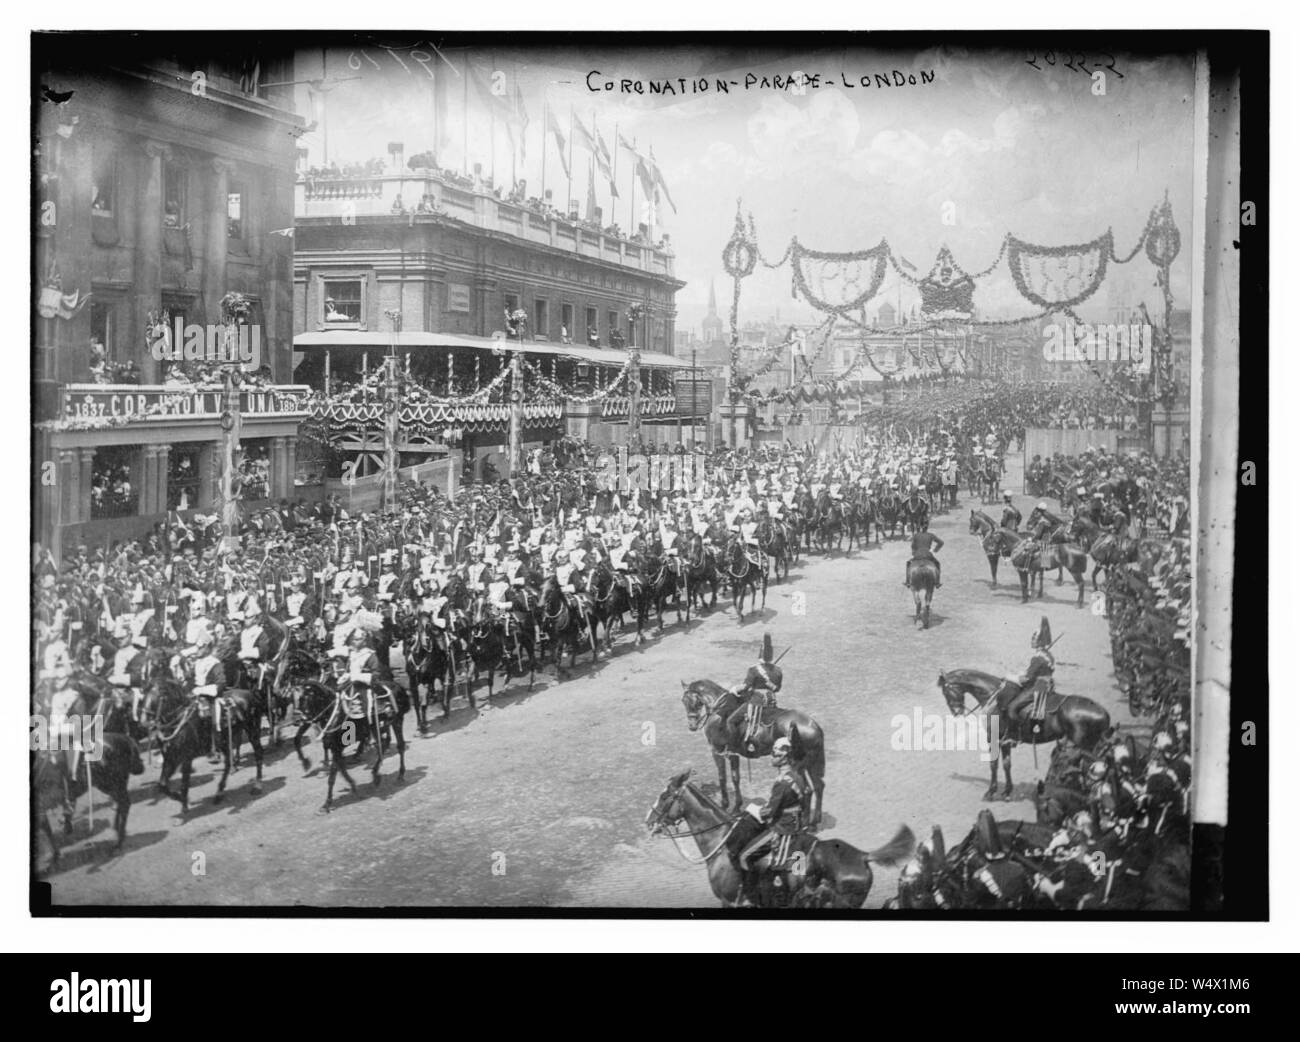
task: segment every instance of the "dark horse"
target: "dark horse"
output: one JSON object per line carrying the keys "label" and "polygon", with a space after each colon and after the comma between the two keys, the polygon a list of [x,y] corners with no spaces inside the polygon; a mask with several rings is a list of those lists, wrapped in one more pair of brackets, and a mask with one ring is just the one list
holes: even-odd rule
{"label": "dark horse", "polygon": [[908,584],[913,594],[915,607],[914,624],[919,624],[924,628],[928,629],[930,623],[931,603],[938,578],[938,571],[933,562],[922,559],[910,561],[907,571]]}
{"label": "dark horse", "polygon": [[[1109,714],[1101,705],[1083,696],[1061,695],[1053,690],[1047,697],[1044,717],[1041,721],[1013,720],[1006,715],[1005,709],[1020,690],[1014,686],[1005,685],[1000,677],[973,669],[959,669],[939,673],[938,685],[953,716],[964,716],[969,711],[965,701],[968,695],[977,702],[976,710],[984,713],[990,749],[992,747],[991,716],[996,713],[998,721],[998,742],[1005,778],[1004,797],[1009,798],[1012,792],[1010,754],[1013,744],[1022,743],[1034,745],[1067,739],[1080,749],[1091,750],[1107,736],[1111,723]],[[991,782],[984,799],[993,799],[996,794],[998,761],[995,757],[991,762]]]}
{"label": "dark horse", "polygon": [[690,731],[702,730],[711,749],[718,773],[721,796],[724,808],[728,801],[726,766],[729,760],[737,809],[742,805],[739,762],[741,756],[752,759],[770,755],[773,743],[797,729],[803,753],[802,767],[811,787],[810,810],[806,817],[813,829],[821,822],[824,789],[825,757],[824,736],[821,727],[814,719],[799,711],[791,709],[777,709],[749,743],[744,742],[744,720],[731,721],[740,703],[736,695],[710,680],[698,680],[690,684],[682,680],[683,694],[682,698]]}
{"label": "dark horse", "polygon": [[574,668],[580,644],[589,643],[594,663],[597,659],[596,619],[586,611],[579,599],[575,597],[572,604],[561,589],[554,575],[545,580],[540,593],[541,627],[546,639],[553,642],[557,676],[564,675],[563,656],[566,646],[570,652],[570,669]]}
{"label": "dark horse", "polygon": [[[130,776],[143,774],[144,768],[138,747],[131,734],[134,726],[126,706],[118,703],[102,681],[90,674],[84,674],[72,682],[78,696],[64,711],[65,717],[96,720],[95,730],[82,736],[83,751],[78,757],[75,777],[70,772],[68,751],[33,751],[31,773],[33,805],[37,830],[46,836],[51,846],[51,864],[57,863],[60,855],[59,846],[49,822],[48,811],[57,807],[62,809],[64,833],[72,834],[74,802],[84,793],[89,797],[92,787],[107,795],[114,803],[114,828],[118,838],[113,851],[121,850],[126,838],[126,827],[131,803],[128,787]],[[49,705],[42,705],[42,713],[47,721],[51,719]]]}
{"label": "dark horse", "polygon": [[[791,867],[780,874],[790,907],[853,909],[862,908],[873,884],[872,863],[890,866],[909,858],[915,844],[914,835],[903,825],[889,843],[873,851],[863,851],[838,838],[821,839],[803,831],[793,836]],[[700,856],[697,860],[678,848],[689,861],[705,864],[711,889],[724,907],[736,907],[742,896],[741,874],[726,851],[726,841],[739,818],[727,812],[689,781],[690,769],[672,777],[647,814],[646,823],[652,835],[667,835],[676,843],[682,836],[694,837]],[[684,821],[688,832],[678,833],[673,826]]]}
{"label": "dark horse", "polygon": [[[152,743],[162,748],[163,762],[157,786],[160,794],[180,802],[183,814],[189,810],[189,792],[193,759],[209,751],[213,720],[204,712],[203,697],[189,697],[181,685],[173,679],[161,677],[154,680],[145,694],[143,714],[152,726]],[[223,724],[216,736],[216,746],[223,758],[223,770],[213,802],[219,804],[223,799],[235,752],[244,739],[248,740],[253,750],[257,774],[250,788],[253,793],[260,793],[262,785],[263,757],[260,734],[265,708],[260,695],[247,690],[227,689],[222,697],[225,702],[222,711]],[[181,774],[181,791],[179,796],[170,790],[169,780],[179,767]]]}
{"label": "dark horse", "polygon": [[317,681],[304,681],[297,685],[294,700],[301,726],[294,740],[295,750],[306,771],[311,765],[301,750],[301,736],[306,727],[314,725],[321,729],[321,740],[328,762],[327,797],[323,809],[328,812],[332,808],[334,783],[340,772],[354,795],[357,787],[347,770],[344,759],[344,747],[352,740],[362,746],[371,735],[375,739],[376,759],[371,769],[373,785],[378,786],[381,781],[380,770],[386,736],[395,739],[399,757],[398,783],[403,782],[405,774],[405,745],[403,731],[403,718],[411,707],[409,695],[400,685],[385,683],[384,687],[391,693],[391,701],[375,691],[370,715],[360,718],[350,718],[347,709],[348,696],[353,694],[350,683],[339,689],[333,689]]}
{"label": "dark horse", "polygon": [[761,585],[761,599],[760,610],[765,609],[767,588],[767,572],[760,558],[750,556],[741,538],[733,537],[728,543],[725,553],[725,572],[731,588],[731,594],[738,616],[738,621],[743,622],[745,616],[744,605],[746,590],[750,595],[750,603],[759,598],[759,589]]}
{"label": "dark horse", "polygon": [[[718,590],[721,580],[714,554],[706,545],[702,536],[695,534],[686,539],[679,536],[679,551],[683,556],[689,613],[692,602],[698,597],[699,608],[702,612],[706,607],[710,610],[716,607]],[[706,590],[711,594],[707,606],[705,600]]]}

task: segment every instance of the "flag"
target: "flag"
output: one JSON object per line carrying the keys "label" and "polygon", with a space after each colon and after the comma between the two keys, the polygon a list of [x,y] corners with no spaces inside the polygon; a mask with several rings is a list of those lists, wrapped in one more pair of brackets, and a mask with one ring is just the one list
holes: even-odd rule
{"label": "flag", "polygon": [[[526,160],[526,133],[529,121],[522,93],[518,84],[518,79],[516,76],[513,95],[511,101],[512,116],[508,126],[517,127],[519,132],[518,143],[521,161]],[[515,140],[513,130],[511,132],[512,141]]]}
{"label": "flag", "polygon": [[594,170],[590,170],[589,174],[586,205],[586,219],[593,222],[596,218],[597,202],[595,186]]}
{"label": "flag", "polygon": [[672,199],[662,173],[654,159],[653,149],[652,147],[649,162],[650,168],[654,184],[657,189],[661,189],[664,197],[676,213],[677,209]]}
{"label": "flag", "polygon": [[636,161],[635,172],[641,183],[646,198],[650,199],[654,196],[656,188],[655,177],[645,158],[635,151],[633,152]]}
{"label": "flag", "polygon": [[566,177],[570,177],[566,148],[566,140],[553,111],[548,108],[546,112],[547,128],[548,132],[554,137]]}
{"label": "flag", "polygon": [[633,155],[637,155],[636,149],[634,145],[629,143],[625,137],[620,132],[618,135],[618,145],[623,148],[633,153]]}
{"label": "flag", "polygon": [[586,128],[581,119],[574,117],[573,124],[574,142],[576,146],[584,148],[593,155],[597,154],[598,148],[590,131]]}
{"label": "flag", "polygon": [[595,128],[597,144],[596,158],[602,173],[608,181],[612,197],[619,198],[619,194],[614,179],[612,163],[612,156],[599,130]]}

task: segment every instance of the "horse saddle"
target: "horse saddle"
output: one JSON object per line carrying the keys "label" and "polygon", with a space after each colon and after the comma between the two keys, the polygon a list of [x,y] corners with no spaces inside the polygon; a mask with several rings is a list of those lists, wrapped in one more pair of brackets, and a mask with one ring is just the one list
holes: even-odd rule
{"label": "horse saddle", "polygon": [[1036,679],[1030,689],[1033,695],[1031,700],[1021,707],[1017,715],[1019,722],[1040,722],[1047,716],[1049,696],[1054,694],[1054,683],[1050,677],[1041,677]]}
{"label": "horse saddle", "polygon": [[928,565],[932,566],[936,563],[931,558],[923,556],[913,556],[909,561],[908,565],[909,575],[912,568],[917,565]]}
{"label": "horse saddle", "polygon": [[754,868],[771,873],[791,873],[803,875],[804,859],[797,841],[801,833],[795,822],[785,817],[772,827],[778,833],[769,852],[759,859]]}

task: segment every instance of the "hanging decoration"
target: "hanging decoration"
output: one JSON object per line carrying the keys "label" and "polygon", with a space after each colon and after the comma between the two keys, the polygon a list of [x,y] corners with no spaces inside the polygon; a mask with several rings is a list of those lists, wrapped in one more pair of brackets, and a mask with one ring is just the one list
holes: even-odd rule
{"label": "hanging decoration", "polygon": [[1059,310],[1074,307],[1090,298],[1102,284],[1113,249],[1112,235],[1109,230],[1098,238],[1083,244],[1053,247],[1036,246],[1013,237],[1008,237],[1007,250],[1008,262],[1015,286],[1022,296],[1041,307]]}
{"label": "hanging decoration", "polygon": [[796,239],[791,244],[790,252],[793,278],[792,295],[803,298],[821,311],[841,315],[861,308],[876,295],[882,283],[890,252],[887,242],[883,240],[877,246],[867,250],[847,253],[832,253],[805,249]]}
{"label": "hanging decoration", "polygon": [[921,308],[923,314],[932,319],[969,319],[973,313],[972,295],[975,287],[974,280],[955,261],[948,247],[944,245],[940,250],[929,274],[918,284],[922,299]]}
{"label": "hanging decoration", "polygon": [[734,279],[746,278],[753,272],[758,256],[752,213],[749,218],[748,229],[741,212],[741,204],[739,199],[733,233],[722,253],[723,269]]}

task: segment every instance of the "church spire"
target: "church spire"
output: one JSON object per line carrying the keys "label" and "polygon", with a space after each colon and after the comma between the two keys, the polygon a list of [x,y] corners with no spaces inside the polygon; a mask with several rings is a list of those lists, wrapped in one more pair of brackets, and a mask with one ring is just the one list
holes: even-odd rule
{"label": "church spire", "polygon": [[708,307],[708,316],[716,316],[717,312],[716,297],[713,279],[710,283]]}

